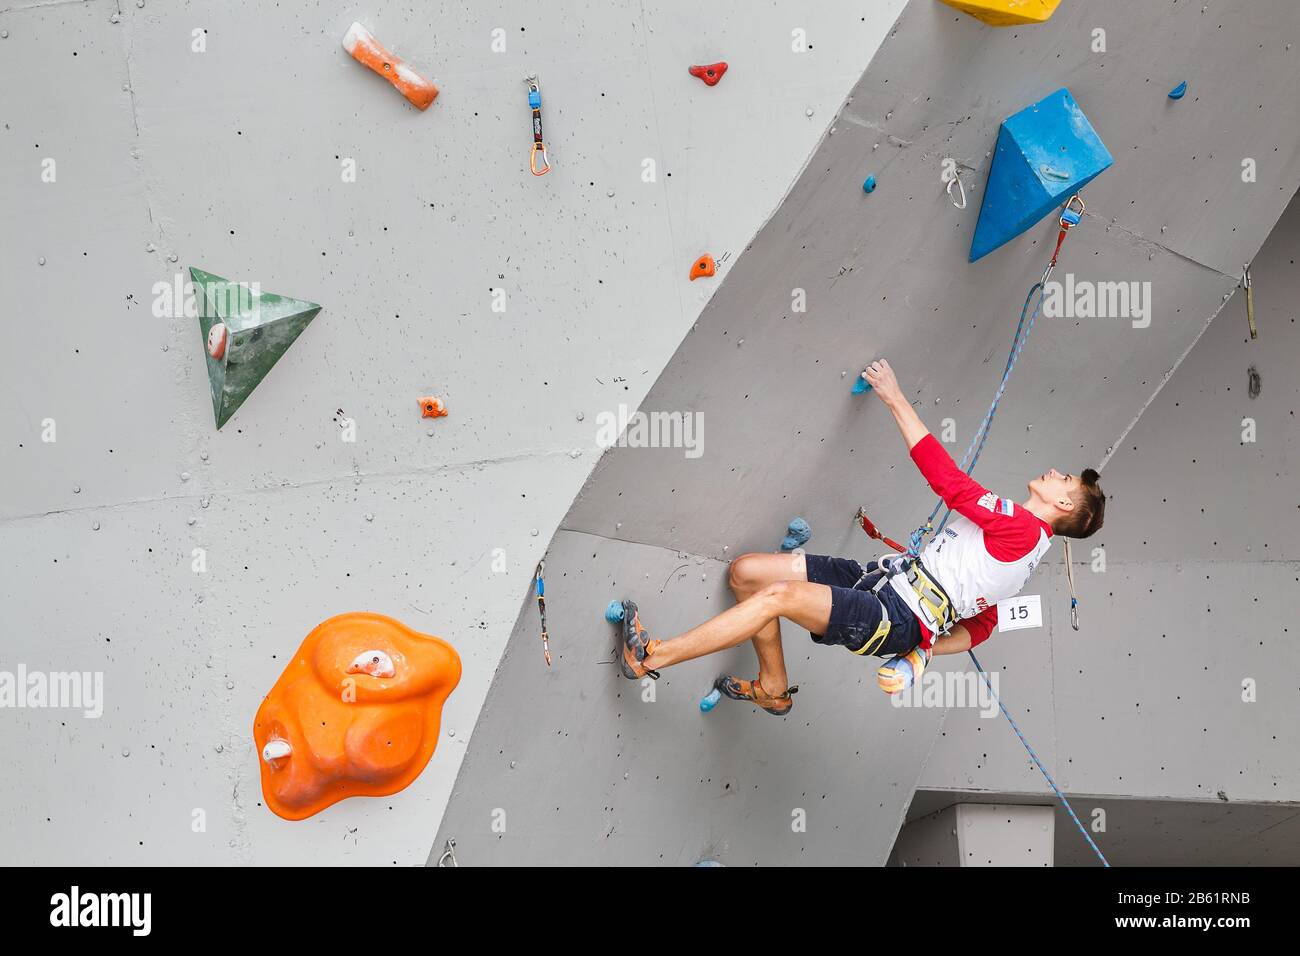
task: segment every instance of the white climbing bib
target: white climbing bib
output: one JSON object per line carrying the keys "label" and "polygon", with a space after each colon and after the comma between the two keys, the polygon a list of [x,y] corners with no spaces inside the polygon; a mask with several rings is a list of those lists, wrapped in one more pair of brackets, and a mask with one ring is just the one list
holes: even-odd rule
{"label": "white climbing bib", "polygon": [[1040,595],[1019,595],[998,602],[998,630],[1004,632],[1021,629],[1042,627],[1042,613]]}

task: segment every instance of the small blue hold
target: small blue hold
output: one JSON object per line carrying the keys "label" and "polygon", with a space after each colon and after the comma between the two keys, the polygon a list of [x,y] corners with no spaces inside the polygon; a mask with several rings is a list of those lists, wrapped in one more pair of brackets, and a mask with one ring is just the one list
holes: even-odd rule
{"label": "small blue hold", "polygon": [[796,517],[788,526],[788,533],[781,543],[781,550],[786,551],[792,551],[806,543],[811,536],[812,531],[808,523],[800,517]]}
{"label": "small blue hold", "polygon": [[612,600],[607,606],[604,613],[605,619],[609,622],[614,624],[621,623],[624,617],[624,609],[621,601],[616,600]]}
{"label": "small blue hold", "polygon": [[699,707],[702,712],[707,713],[713,709],[719,702],[721,698],[721,691],[715,687],[715,688],[702,698],[699,703]]}
{"label": "small blue hold", "polygon": [[1168,98],[1175,100],[1182,99],[1187,90],[1187,81],[1182,82],[1168,93]]}
{"label": "small blue hold", "polygon": [[694,864],[694,868],[722,868],[726,865],[714,860],[702,860]]}
{"label": "small blue hold", "polygon": [[872,390],[872,385],[860,374],[856,377],[854,385],[851,391],[852,395],[860,395]]}
{"label": "small blue hold", "polygon": [[864,182],[862,188],[865,193],[869,194],[875,191],[877,184],[875,176],[868,176]]}

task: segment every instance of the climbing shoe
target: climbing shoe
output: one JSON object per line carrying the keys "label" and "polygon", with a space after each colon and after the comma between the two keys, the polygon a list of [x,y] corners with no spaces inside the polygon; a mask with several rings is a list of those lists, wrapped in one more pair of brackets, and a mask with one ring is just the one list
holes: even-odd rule
{"label": "climbing shoe", "polygon": [[779,716],[787,715],[792,707],[792,695],[798,692],[798,685],[789,687],[784,694],[777,696],[770,695],[761,687],[761,677],[751,681],[729,676],[719,677],[714,686],[730,699],[751,702],[768,713]]}
{"label": "climbing shoe", "polygon": [[930,652],[917,646],[907,653],[893,658],[878,669],[878,682],[881,689],[888,694],[893,695],[901,692],[919,681],[930,658]]}
{"label": "climbing shoe", "polygon": [[646,668],[642,663],[662,642],[648,639],[648,633],[640,624],[637,605],[632,601],[626,600],[622,602],[623,611],[622,628],[622,646],[620,658],[620,664],[624,677],[634,680],[649,676],[656,680],[661,676],[657,671]]}

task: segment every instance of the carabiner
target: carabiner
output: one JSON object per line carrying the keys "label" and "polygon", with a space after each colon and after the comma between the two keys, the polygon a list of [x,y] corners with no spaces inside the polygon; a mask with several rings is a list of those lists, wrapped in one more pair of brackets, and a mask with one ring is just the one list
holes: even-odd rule
{"label": "carabiner", "polygon": [[445,844],[444,850],[439,859],[437,866],[440,868],[446,868],[449,860],[451,868],[458,868],[459,865],[454,853],[455,839],[449,838]]}
{"label": "carabiner", "polygon": [[[1080,194],[1075,194],[1065,205],[1060,220],[1061,227],[1066,230],[1079,223],[1086,208],[1085,204]],[[1077,210],[1072,208],[1077,202]]]}
{"label": "carabiner", "polygon": [[[530,170],[534,176],[540,176],[545,174],[550,171],[551,167],[547,158],[546,150],[544,144],[540,143],[534,143],[530,153]],[[537,164],[537,158],[540,153],[542,164],[539,168]]]}
{"label": "carabiner", "polygon": [[[963,185],[958,174],[948,181],[947,188],[948,195],[954,206],[958,209],[965,209],[967,206],[967,200]],[[960,203],[952,197],[953,186],[955,182],[960,192]]]}

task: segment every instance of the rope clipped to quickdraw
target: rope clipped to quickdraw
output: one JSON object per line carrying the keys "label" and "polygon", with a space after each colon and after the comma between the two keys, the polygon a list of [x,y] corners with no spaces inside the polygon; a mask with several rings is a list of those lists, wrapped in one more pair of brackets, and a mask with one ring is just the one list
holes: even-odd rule
{"label": "rope clipped to quickdraw", "polygon": [[539,83],[536,74],[531,74],[524,79],[528,86],[528,102],[532,112],[533,142],[530,153],[530,170],[534,176],[541,176],[550,171],[551,167],[548,159],[542,131],[541,112],[541,97]]}
{"label": "rope clipped to quickdraw", "polygon": [[538,563],[535,572],[535,589],[540,616],[541,626],[541,637],[546,665],[551,666],[552,660],[549,648],[549,639],[546,621],[544,574],[544,559]]}
{"label": "rope clipped to quickdraw", "polygon": [[1104,867],[1110,867],[1109,862],[1080,821],[1069,802],[1034,751],[998,695],[994,690],[988,677],[972,650],[967,652],[989,691],[997,702],[1001,712],[1007,719],[1031,758],[1057,797],[1061,802],[1088,844],[1100,860]]}

